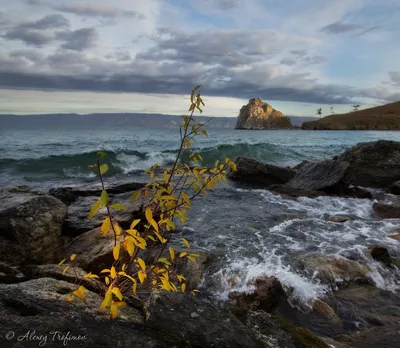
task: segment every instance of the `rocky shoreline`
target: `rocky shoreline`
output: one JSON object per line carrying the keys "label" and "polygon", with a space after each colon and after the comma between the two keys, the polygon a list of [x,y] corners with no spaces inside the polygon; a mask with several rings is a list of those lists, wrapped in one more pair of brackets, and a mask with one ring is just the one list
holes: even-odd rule
{"label": "rocky shoreline", "polygon": [[[386,297],[400,299],[399,295],[378,289],[370,280],[368,267],[354,260],[315,253],[300,257],[295,267],[331,284],[337,290],[323,299],[317,299],[308,304],[290,303],[289,296],[291,289],[285,288],[275,277],[260,277],[254,280],[253,290],[247,293],[231,291],[227,303],[215,303],[201,294],[196,296],[177,293],[154,292],[130,298],[119,319],[111,322],[98,312],[104,287],[99,281],[81,278],[89,272],[95,272],[109,264],[112,257],[113,239],[102,238],[98,230],[105,212],[99,211],[99,215],[89,222],[87,218],[88,212],[100,193],[97,187],[62,187],[52,189],[47,193],[37,192],[26,186],[0,191],[0,325],[0,347],[33,347],[46,340],[45,346],[60,347],[65,339],[70,347],[102,346],[134,347],[358,347],[391,347],[397,347],[400,330],[400,309],[398,305],[387,306]],[[239,157],[236,162],[238,170],[229,174],[231,182],[241,186],[267,189],[289,198],[330,196],[359,198],[377,200],[373,207],[377,219],[400,219],[400,142],[380,141],[358,145],[331,160],[316,162],[304,162],[293,168],[284,168],[262,163],[250,158]],[[86,304],[77,301],[66,303],[66,294],[75,288],[76,274],[70,270],[63,274],[56,264],[64,257],[77,252],[78,276],[88,290]],[[188,262],[179,265],[191,289],[199,286],[213,258],[213,254],[199,249],[201,256],[196,264]],[[370,245],[369,258],[376,260],[389,272],[399,272],[399,256],[381,245]],[[125,183],[108,188],[110,202],[128,203],[132,192],[143,187],[142,183]],[[127,226],[141,211],[144,201],[138,201],[115,217],[122,227]],[[332,223],[343,224],[352,217],[335,215],[327,217]],[[391,201],[380,200],[382,190],[391,193]],[[392,231],[392,239],[400,243],[400,232]],[[363,329],[355,331],[351,322],[361,322]],[[6,336],[13,331],[15,336]]]}

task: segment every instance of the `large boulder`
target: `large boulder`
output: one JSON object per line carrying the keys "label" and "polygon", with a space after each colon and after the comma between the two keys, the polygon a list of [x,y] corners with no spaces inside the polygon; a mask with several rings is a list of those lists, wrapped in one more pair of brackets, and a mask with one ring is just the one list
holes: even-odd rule
{"label": "large boulder", "polygon": [[160,347],[167,348],[168,346],[162,343],[162,337],[159,341],[147,335],[143,329],[143,316],[139,311],[128,306],[121,306],[118,319],[110,321],[106,314],[98,312],[103,298],[92,292],[86,292],[86,303],[75,298],[72,302],[66,302],[66,297],[69,292],[75,290],[78,286],[67,282],[46,278],[41,278],[17,284],[7,285],[0,285],[0,325],[2,329],[0,333],[0,346],[5,347],[36,347],[41,346],[54,348],[63,346],[80,347],[119,347],[123,348],[138,347],[151,348]]}
{"label": "large boulder", "polygon": [[230,348],[248,348],[266,347],[262,343],[256,340],[242,322],[229,312],[216,307],[188,294],[161,291],[157,291],[152,293],[145,306],[146,327],[157,332],[162,337],[170,337],[170,346],[201,348],[207,347]]}
{"label": "large boulder", "polygon": [[292,169],[284,168],[269,164],[262,163],[252,158],[244,157],[238,157],[235,162],[237,169],[236,171],[230,171],[228,176],[231,180],[240,182],[252,186],[261,186],[266,187],[277,184],[284,184],[296,174]]}
{"label": "large boulder", "polygon": [[[68,206],[68,216],[63,227],[63,235],[74,237],[91,230],[102,225],[103,222],[107,215],[107,209],[103,207],[98,210],[98,211],[90,221],[88,218],[89,213],[93,204],[99,200],[99,196],[90,196],[86,197],[80,197],[73,203]],[[113,219],[117,222],[124,228],[128,228],[131,222],[136,218],[141,218],[143,211],[143,207],[146,201],[146,199],[142,196],[131,204],[130,200],[132,195],[132,191],[127,193],[114,195],[109,194],[109,200],[110,204],[122,204],[128,209],[124,210],[113,211]]]}
{"label": "large boulder", "polygon": [[322,191],[336,193],[341,193],[347,185],[344,184],[343,179],[349,164],[343,161],[326,160],[320,162],[304,164],[299,170],[298,168],[296,175],[289,181],[285,185],[285,186],[298,189]]}
{"label": "large boulder", "polygon": [[350,165],[346,174],[345,181],[351,184],[360,186],[382,188],[386,188],[398,180],[400,180],[400,142],[380,140],[375,142],[361,143],[343,153],[339,158],[340,161],[347,161]]}
{"label": "large boulder", "polygon": [[115,245],[114,236],[112,230],[107,236],[103,237],[99,227],[90,231],[86,232],[75,238],[65,247],[61,256],[60,259],[64,258],[68,258],[73,254],[77,254],[75,262],[83,269],[88,272],[98,273],[105,268],[109,268],[114,262],[113,253],[113,249]]}
{"label": "large boulder", "polygon": [[386,247],[378,245],[374,245],[369,247],[370,254],[373,259],[379,262],[388,267],[392,267],[393,261],[388,249]]}
{"label": "large boulder", "polygon": [[[102,191],[101,187],[73,186],[63,186],[59,187],[54,187],[49,190],[49,195],[53,196],[57,198],[66,204],[69,205],[75,202],[80,197],[100,196]],[[144,186],[144,183],[138,182],[128,182],[126,183],[116,184],[106,188],[107,192],[110,194],[119,194],[134,191],[140,189]]]}
{"label": "large boulder", "polygon": [[304,270],[320,279],[323,283],[335,286],[338,285],[344,286],[353,283],[370,283],[369,274],[370,270],[369,268],[357,262],[341,257],[340,257],[315,253],[317,254],[310,254],[302,256],[297,260],[297,267],[302,270]]}
{"label": "large boulder", "polygon": [[249,103],[241,108],[240,112],[235,129],[260,129],[258,130],[267,129],[290,129],[294,128],[291,123],[289,118],[284,116],[280,111],[274,109],[272,106],[258,98],[249,99]]}
{"label": "large boulder", "polygon": [[14,265],[20,265],[28,262],[35,263],[47,263],[55,261],[61,246],[61,239],[62,225],[67,216],[67,206],[57,199],[51,196],[41,195],[37,196],[30,193],[14,193],[4,191],[0,193],[0,251],[2,256],[2,260]]}
{"label": "large boulder", "polygon": [[399,180],[395,182],[389,187],[389,192],[395,195],[400,195],[400,180]]}
{"label": "large boulder", "polygon": [[274,310],[277,306],[285,297],[285,292],[279,280],[275,277],[260,277],[255,280],[253,291],[247,292],[240,292],[234,291],[229,294],[229,298],[232,302],[231,307],[231,311],[236,314],[242,315],[251,310],[261,310],[270,311]]}
{"label": "large boulder", "polygon": [[375,214],[378,218],[387,219],[389,219],[400,218],[400,204],[391,204],[379,203],[375,203],[373,206],[373,210]]}

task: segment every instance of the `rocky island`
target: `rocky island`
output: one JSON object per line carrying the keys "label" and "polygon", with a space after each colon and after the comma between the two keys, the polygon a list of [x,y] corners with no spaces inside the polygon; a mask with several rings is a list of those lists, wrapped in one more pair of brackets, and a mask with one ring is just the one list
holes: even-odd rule
{"label": "rocky island", "polygon": [[254,98],[249,100],[249,103],[241,108],[240,113],[238,117],[235,129],[254,129],[258,130],[275,129],[293,129],[294,127],[291,123],[290,119],[284,116],[283,113],[275,109],[270,105],[259,98]]}
{"label": "rocky island", "polygon": [[395,102],[385,105],[366,109],[343,114],[330,115],[315,121],[306,122],[302,124],[302,129],[307,130],[400,130],[400,102]]}

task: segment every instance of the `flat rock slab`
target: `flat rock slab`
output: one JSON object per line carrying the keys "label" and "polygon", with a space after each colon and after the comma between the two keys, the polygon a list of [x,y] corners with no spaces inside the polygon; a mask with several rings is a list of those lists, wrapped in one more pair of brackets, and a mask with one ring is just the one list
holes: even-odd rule
{"label": "flat rock slab", "polygon": [[343,161],[328,160],[320,162],[304,164],[297,172],[293,178],[285,184],[285,186],[304,190],[331,191],[341,190],[344,186],[342,180],[346,173],[349,163]]}

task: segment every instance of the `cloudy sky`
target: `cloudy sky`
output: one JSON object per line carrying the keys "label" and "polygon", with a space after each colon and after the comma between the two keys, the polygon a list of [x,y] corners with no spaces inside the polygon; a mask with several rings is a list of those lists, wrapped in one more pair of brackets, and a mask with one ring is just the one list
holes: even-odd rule
{"label": "cloudy sky", "polygon": [[0,113],[111,112],[133,112],[181,114],[185,111],[188,100],[187,95],[193,86],[200,84],[207,104],[205,114],[217,116],[237,116],[239,108],[251,97],[260,97],[288,115],[314,116],[316,108],[322,107],[326,114],[332,105],[337,112],[348,111],[351,104],[358,103],[365,107],[400,100],[400,0],[134,0],[0,0]]}

